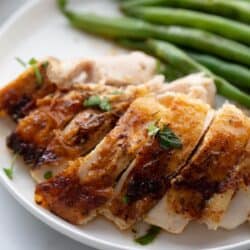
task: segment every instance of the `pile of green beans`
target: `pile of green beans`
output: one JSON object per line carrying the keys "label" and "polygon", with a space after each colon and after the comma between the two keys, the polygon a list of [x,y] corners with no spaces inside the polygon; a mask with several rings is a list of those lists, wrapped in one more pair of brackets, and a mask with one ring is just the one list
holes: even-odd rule
{"label": "pile of green beans", "polygon": [[129,0],[123,2],[120,8],[124,10],[130,8],[134,8],[138,6],[166,6],[178,8],[189,9],[215,14],[221,16],[227,17],[233,20],[236,20],[250,24],[250,1],[248,0],[241,1],[239,0],[182,0]]}
{"label": "pile of green beans", "polygon": [[248,25],[233,21],[220,17],[212,15],[205,14],[195,11],[163,7],[140,7],[135,8],[129,8],[124,11],[128,14],[144,20],[149,21],[153,23],[167,25],[173,25],[186,26],[203,30],[209,31],[220,35],[224,37],[250,45],[250,26]]}
{"label": "pile of green beans", "polygon": [[[129,48],[142,50],[152,55],[161,59],[164,64],[161,68],[161,72],[165,74],[168,80],[173,80],[185,75],[196,72],[203,72],[214,80],[219,94],[224,96],[250,108],[250,96],[231,84],[231,83],[243,89],[250,89],[249,75],[250,59],[250,48],[246,45],[250,45],[250,29],[248,25],[228,20],[224,18],[203,14],[188,10],[179,10],[163,7],[152,7],[149,5],[160,5],[171,6],[171,0],[134,0],[120,1],[122,8],[125,12],[137,17],[108,17],[87,13],[77,13],[67,9],[67,0],[58,0],[59,7],[72,26],[85,31],[91,33],[112,39]],[[244,5],[236,4],[234,0],[213,0],[214,5],[220,3],[227,4],[240,12],[242,5],[250,6],[250,2],[239,0]],[[175,0],[173,1],[180,4],[184,2],[190,3],[190,9],[196,9],[194,3],[198,1],[205,6],[207,1],[193,0]],[[213,13],[204,7],[197,9]],[[188,53],[186,53],[177,47],[188,49]],[[232,7],[229,2],[234,3]],[[222,59],[230,61],[228,62],[222,60]]]}

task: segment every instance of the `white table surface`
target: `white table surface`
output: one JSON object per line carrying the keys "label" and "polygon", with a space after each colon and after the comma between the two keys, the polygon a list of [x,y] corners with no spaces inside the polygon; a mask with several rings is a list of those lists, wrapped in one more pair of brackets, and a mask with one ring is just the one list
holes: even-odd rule
{"label": "white table surface", "polygon": [[[20,205],[10,195],[4,188],[0,186],[0,250],[94,250],[94,249],[84,246],[54,231],[31,215]],[[26,0],[0,0],[0,26],[4,20],[10,16],[13,11],[20,7]]]}

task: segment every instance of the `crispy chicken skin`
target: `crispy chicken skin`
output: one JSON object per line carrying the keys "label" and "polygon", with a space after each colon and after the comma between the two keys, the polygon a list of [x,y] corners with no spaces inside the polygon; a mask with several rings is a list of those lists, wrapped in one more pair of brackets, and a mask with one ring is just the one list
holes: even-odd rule
{"label": "crispy chicken skin", "polygon": [[[115,194],[111,200],[101,212],[108,218],[112,220],[120,229],[127,229],[142,218],[162,197],[165,193],[170,184],[171,178],[176,175],[180,169],[186,162],[192,152],[209,125],[212,119],[214,111],[208,105],[194,99],[189,98],[185,95],[175,94],[169,94],[160,97],[160,102],[170,111],[161,115],[161,122],[167,125],[182,141],[182,149],[171,149],[165,150],[161,148],[156,138],[152,138],[148,143],[144,145],[138,153],[135,159],[128,169],[123,175],[118,183]],[[123,201],[127,198],[127,202]]]}
{"label": "crispy chicken skin", "polygon": [[[146,221],[152,224],[157,225],[170,232],[175,233],[181,233],[190,220],[203,218],[207,217],[211,220],[216,220],[221,207],[228,203],[228,195],[230,196],[230,190],[234,187],[235,183],[229,182],[230,178],[237,169],[238,162],[243,154],[246,145],[249,139],[249,129],[247,119],[240,110],[234,106],[226,103],[218,112],[216,116],[197,151],[187,165],[183,169],[180,174],[172,181],[172,187],[163,198],[158,205],[155,206],[146,217]],[[217,207],[219,198],[221,201]]]}
{"label": "crispy chicken skin", "polygon": [[12,117],[12,119],[16,121],[21,118],[27,115],[30,111],[36,107],[36,100],[45,96],[50,93],[54,92],[57,86],[51,82],[47,76],[46,72],[47,68],[45,64],[41,63],[38,66],[38,67],[43,80],[41,85],[38,85],[34,70],[32,67],[29,68],[16,79],[7,85],[7,86],[0,90],[0,113],[7,114]]}
{"label": "crispy chicken skin", "polygon": [[45,181],[44,176],[46,172],[51,171],[55,175],[60,172],[68,166],[69,161],[84,155],[86,154],[98,144],[103,138],[115,125],[117,121],[126,109],[129,103],[120,104],[120,108],[117,107],[114,111],[108,112],[103,112],[97,109],[88,109],[81,112],[68,124],[64,130],[56,130],[54,137],[38,160],[38,163],[31,170],[31,175],[38,183],[44,181]]}
{"label": "crispy chicken skin", "polygon": [[116,87],[132,85],[140,85],[150,80],[156,72],[157,64],[155,59],[141,52],[133,52],[128,54],[115,56],[105,56],[94,58],[87,58],[75,60],[62,61],[52,57],[50,57],[37,63],[37,67],[42,79],[42,83],[38,84],[34,68],[30,67],[16,79],[0,90],[0,114],[6,114],[11,116],[15,121],[27,115],[32,109],[36,108],[36,100],[45,96],[50,93],[52,93],[57,89],[70,89],[76,84],[90,82],[116,86]]}
{"label": "crispy chicken skin", "polygon": [[92,152],[83,158],[79,158],[71,163],[65,171],[48,181],[38,185],[35,194],[35,199],[37,203],[47,208],[59,216],[75,224],[83,224],[95,217],[97,212],[97,209],[101,207],[111,198],[116,180],[119,176],[128,166],[133,160],[137,152],[144,144],[148,138],[147,128],[149,123],[155,120],[162,112],[166,110],[163,105],[156,101],[155,98],[140,98],[133,102],[128,110],[119,121],[115,128],[112,130]]}
{"label": "crispy chicken skin", "polygon": [[[110,91],[114,89],[103,84],[103,88],[107,89],[105,97],[108,98],[112,108],[109,112],[104,112],[97,108],[85,109],[76,115],[66,127],[62,130],[58,129],[54,131],[54,137],[38,160],[31,172],[33,178],[38,182],[44,181],[44,173],[50,171],[54,174],[58,173],[68,166],[68,162],[86,154],[98,144],[109,131],[113,128],[120,117],[124,114],[131,103],[135,99],[149,94],[153,87],[151,86],[129,87],[122,91]],[[103,90],[102,94],[104,94]]]}
{"label": "crispy chicken skin", "polygon": [[84,109],[83,103],[85,99],[92,95],[100,93],[105,93],[105,91],[112,91],[113,88],[105,86],[100,87],[95,84],[90,85],[84,84],[74,89],[67,91],[58,90],[53,94],[36,101],[38,107],[27,116],[19,121],[15,130],[7,139],[7,144],[9,148],[23,156],[25,161],[30,164],[34,164],[38,159],[54,135],[55,129],[63,129],[72,118],[78,113]]}

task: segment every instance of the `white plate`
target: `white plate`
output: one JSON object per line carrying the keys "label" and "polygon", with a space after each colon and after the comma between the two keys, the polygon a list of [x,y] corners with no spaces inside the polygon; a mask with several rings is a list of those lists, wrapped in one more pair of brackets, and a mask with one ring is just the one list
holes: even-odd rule
{"label": "white plate", "polygon": [[[89,36],[82,32],[79,32],[70,27],[65,19],[58,11],[53,0],[40,0],[35,1],[30,1],[24,8],[14,15],[2,29],[0,33],[0,82],[2,86],[13,78],[23,70],[20,66],[13,58],[18,57],[27,60],[32,57],[40,58],[50,55],[62,58],[71,58],[95,55],[101,55],[117,52],[113,44],[106,41]],[[15,166],[14,180],[10,181],[0,168],[0,181],[17,200],[36,217],[56,230],[70,237],[87,245],[101,249],[105,249],[109,250],[114,249],[132,250],[143,249],[160,250],[173,249],[206,249],[211,248],[220,250],[229,249],[247,249],[250,245],[250,230],[248,226],[244,225],[235,230],[229,232],[221,230],[215,232],[209,231],[202,225],[190,225],[186,231],[180,235],[173,235],[165,233],[161,234],[154,243],[146,247],[141,247],[134,243],[130,233],[122,233],[118,230],[110,223],[101,219],[98,219],[86,226],[74,226],[64,221],[38,206],[34,203],[33,198],[34,184],[29,175],[28,170],[24,165],[20,159]],[[1,167],[9,166],[11,159],[11,155],[5,145],[5,140],[13,125],[10,121],[0,121],[0,145]],[[114,2],[106,0],[78,1],[84,9],[89,9],[109,15],[118,14]]]}

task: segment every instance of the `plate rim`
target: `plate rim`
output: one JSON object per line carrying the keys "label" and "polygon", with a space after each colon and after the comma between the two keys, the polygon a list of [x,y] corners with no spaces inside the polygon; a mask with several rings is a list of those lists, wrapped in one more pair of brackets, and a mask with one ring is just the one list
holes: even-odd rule
{"label": "plate rim", "polygon": [[[0,183],[12,196],[16,200],[30,213],[40,221],[45,224],[52,228],[56,231],[70,238],[88,246],[93,247],[99,249],[103,249],[103,247],[108,250],[111,248],[114,250],[131,250],[131,247],[122,246],[119,244],[117,244],[94,237],[88,235],[83,232],[79,233],[77,228],[68,228],[70,227],[75,227],[69,223],[64,221],[60,218],[52,214],[47,214],[45,209],[38,207],[37,208],[35,203],[32,203],[19,193],[9,179],[5,175],[0,175]],[[32,11],[31,9],[38,4],[42,4],[42,0],[32,0],[26,2],[23,6],[19,8],[10,15],[3,23],[0,27],[0,41],[5,34],[18,20],[20,18],[27,12]],[[249,239],[238,243],[231,244],[224,246],[213,248],[205,248],[212,250],[224,250],[241,249],[250,246],[250,237]]]}

